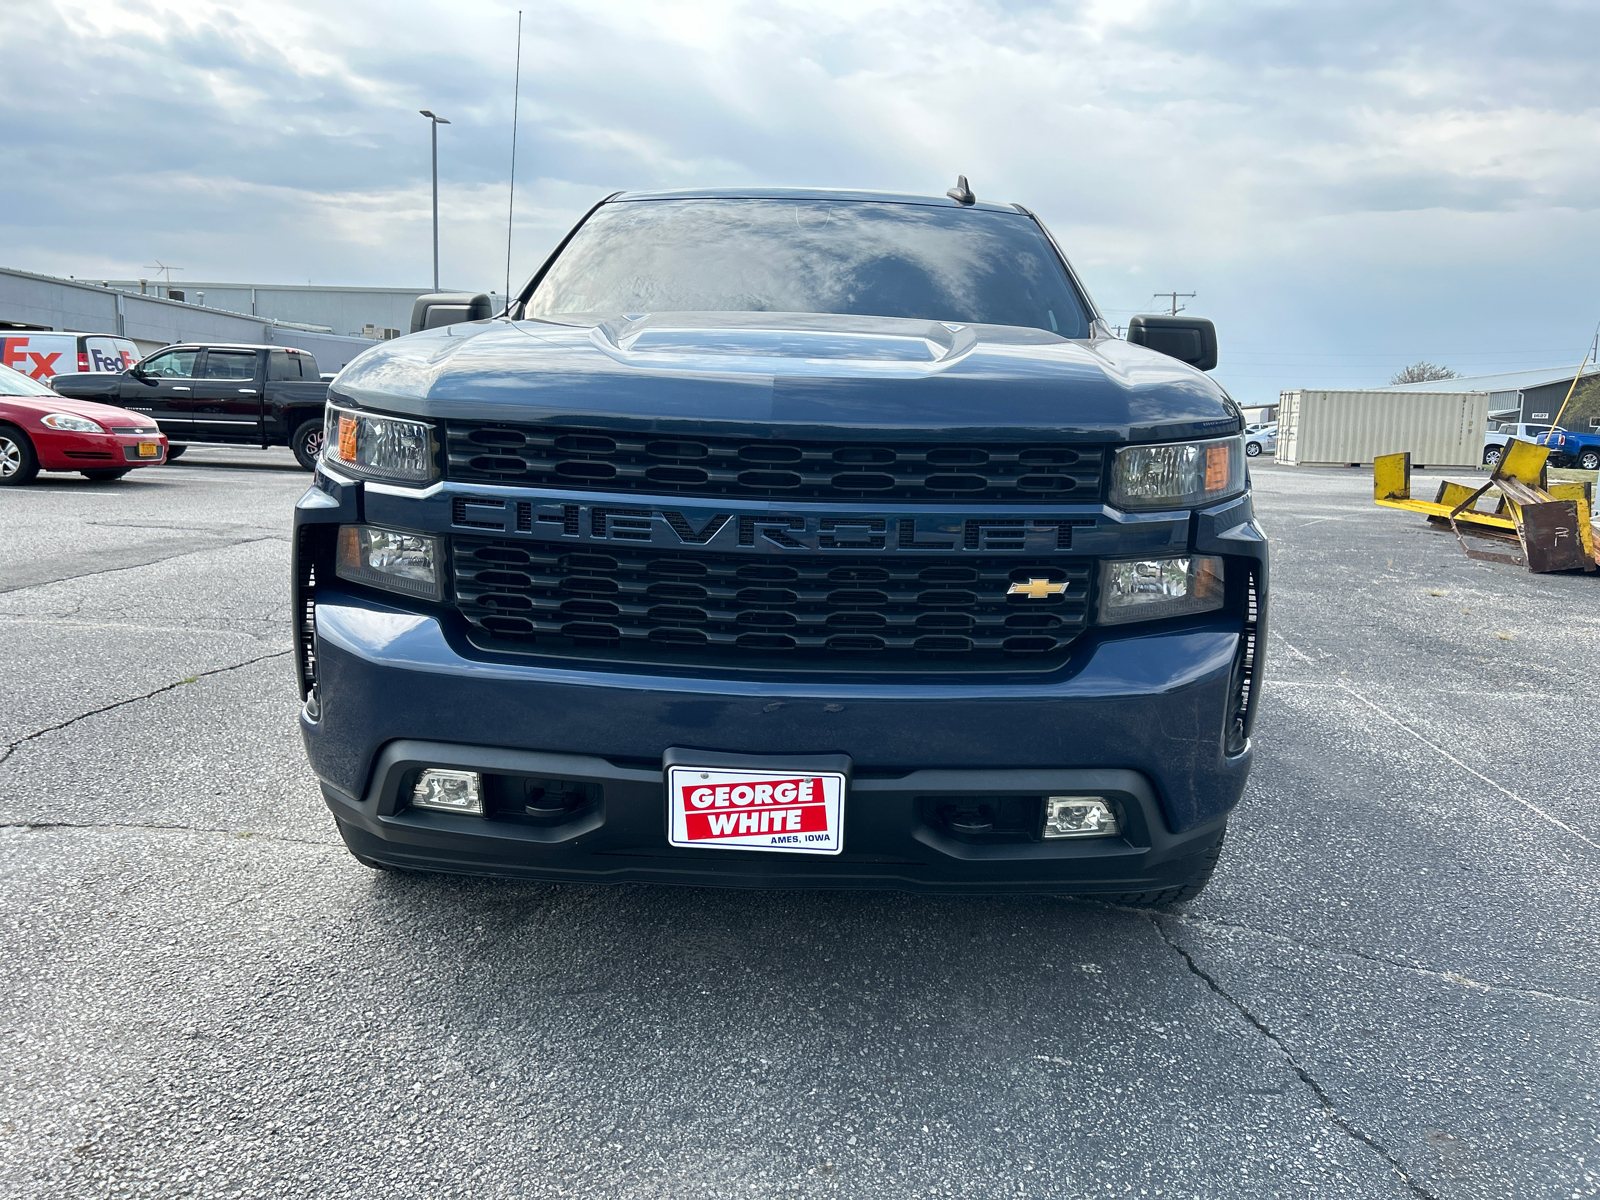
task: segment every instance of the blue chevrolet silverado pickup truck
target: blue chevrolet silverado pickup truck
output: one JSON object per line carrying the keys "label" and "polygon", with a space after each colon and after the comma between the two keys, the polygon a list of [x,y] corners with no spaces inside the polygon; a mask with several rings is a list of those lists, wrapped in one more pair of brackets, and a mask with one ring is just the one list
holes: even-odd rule
{"label": "blue chevrolet silverado pickup truck", "polygon": [[498,317],[443,324],[365,351],[331,385],[324,452],[295,517],[293,588],[303,741],[347,848],[367,866],[568,881],[1091,894],[1137,905],[1184,901],[1207,883],[1250,767],[1267,607],[1267,545],[1252,511],[1239,408],[1207,373],[1217,354],[1211,323],[1186,317],[1137,319],[1127,340],[1113,336],[1049,232],[1022,206],[978,202],[963,185],[944,198],[824,191],[622,193],[595,205]]}

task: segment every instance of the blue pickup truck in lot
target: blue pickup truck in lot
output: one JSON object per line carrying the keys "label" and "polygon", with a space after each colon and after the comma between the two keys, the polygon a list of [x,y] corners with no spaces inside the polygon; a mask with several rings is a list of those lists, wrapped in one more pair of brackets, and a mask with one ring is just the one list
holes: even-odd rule
{"label": "blue pickup truck in lot", "polygon": [[482,298],[423,297],[414,334],[367,350],[333,382],[316,481],[296,507],[293,578],[303,741],[349,850],[367,866],[566,881],[1090,894],[1136,905],[1182,902],[1206,885],[1250,768],[1267,608],[1267,544],[1253,516],[1238,407],[1206,373],[1217,361],[1211,323],[1187,316],[1136,318],[1127,340],[1114,337],[1050,234],[1026,208],[976,201],[963,183],[945,198],[821,191],[622,193],[595,205],[499,317],[475,320]]}
{"label": "blue pickup truck in lot", "polygon": [[1585,470],[1600,470],[1600,430],[1576,431],[1554,428],[1538,437],[1537,443],[1551,447],[1550,464],[1560,467],[1574,467]]}

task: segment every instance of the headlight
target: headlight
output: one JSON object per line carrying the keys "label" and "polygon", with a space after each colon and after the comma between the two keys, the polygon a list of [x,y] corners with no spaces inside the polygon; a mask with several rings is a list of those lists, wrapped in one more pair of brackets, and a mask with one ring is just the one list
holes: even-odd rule
{"label": "headlight", "polygon": [[1212,556],[1182,556],[1178,557],[1101,562],[1098,619],[1103,625],[1181,616],[1221,609],[1225,598],[1223,559]]}
{"label": "headlight", "polygon": [[359,477],[399,483],[427,484],[437,475],[434,426],[418,421],[376,415],[327,406],[323,457],[326,462]]}
{"label": "headlight", "polygon": [[103,426],[88,418],[73,414],[53,413],[42,418],[42,424],[55,430],[92,433],[102,433],[106,432]]}
{"label": "headlight", "polygon": [[1242,437],[1233,437],[1197,442],[1133,446],[1118,450],[1113,468],[1111,502],[1122,509],[1148,509],[1188,507],[1226,498],[1244,489],[1244,459]]}
{"label": "headlight", "polygon": [[440,540],[436,538],[362,525],[346,525],[339,528],[335,573],[341,578],[432,601],[442,601]]}

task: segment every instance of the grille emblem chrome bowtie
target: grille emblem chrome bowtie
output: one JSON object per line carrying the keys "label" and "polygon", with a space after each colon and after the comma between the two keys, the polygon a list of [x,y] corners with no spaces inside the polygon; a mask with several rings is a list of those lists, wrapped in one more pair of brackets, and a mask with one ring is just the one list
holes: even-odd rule
{"label": "grille emblem chrome bowtie", "polygon": [[1012,582],[1007,591],[1007,595],[1024,595],[1034,599],[1044,599],[1064,592],[1068,586],[1064,583],[1042,578],[1030,578],[1026,583]]}

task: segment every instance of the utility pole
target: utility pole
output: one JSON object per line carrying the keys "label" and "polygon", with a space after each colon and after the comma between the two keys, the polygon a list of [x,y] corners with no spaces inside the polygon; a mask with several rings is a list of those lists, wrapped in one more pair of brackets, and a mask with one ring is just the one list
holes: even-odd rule
{"label": "utility pole", "polygon": [[432,161],[433,236],[433,290],[438,293],[439,287],[438,218],[437,128],[441,124],[450,124],[449,120],[438,117],[430,110],[419,110],[420,114],[430,119],[431,127]]}
{"label": "utility pole", "polygon": [[1171,306],[1170,315],[1176,316],[1180,312],[1185,310],[1186,306],[1179,306],[1177,302],[1180,298],[1195,298],[1196,293],[1179,293],[1175,292],[1165,293],[1155,293],[1153,298],[1169,298]]}

